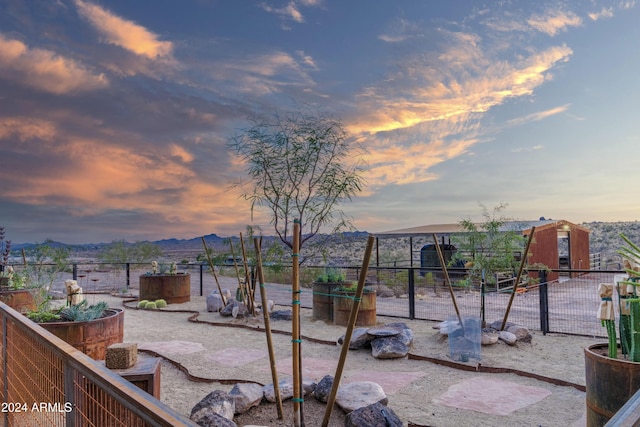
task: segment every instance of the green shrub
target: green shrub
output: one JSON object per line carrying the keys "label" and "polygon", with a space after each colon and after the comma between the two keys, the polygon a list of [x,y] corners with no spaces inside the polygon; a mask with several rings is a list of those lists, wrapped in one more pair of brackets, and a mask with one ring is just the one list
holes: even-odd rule
{"label": "green shrub", "polygon": [[148,302],[147,302],[145,306],[145,309],[156,309],[157,307],[156,303],[152,301]]}
{"label": "green shrub", "polygon": [[139,300],[137,307],[140,308],[145,308],[146,304],[150,301],[146,300],[141,300],[140,302]]}
{"label": "green shrub", "polygon": [[167,307],[167,302],[163,299],[159,299],[155,301],[155,303],[157,308],[162,308]]}

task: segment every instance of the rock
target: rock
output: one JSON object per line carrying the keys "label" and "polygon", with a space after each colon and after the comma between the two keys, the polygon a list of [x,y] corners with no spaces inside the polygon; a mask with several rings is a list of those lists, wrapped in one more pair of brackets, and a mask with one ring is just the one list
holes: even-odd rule
{"label": "rock", "polygon": [[[288,378],[278,382],[280,395],[282,401],[294,397],[293,377]],[[265,399],[271,402],[276,402],[275,391],[272,383],[263,387],[263,392]],[[315,382],[307,379],[303,379],[302,386],[303,396],[311,393],[315,390],[316,386]]]}
{"label": "rock", "polygon": [[498,334],[499,339],[505,342],[506,344],[511,345],[515,345],[517,341],[517,339],[516,335],[510,332],[506,331],[499,331]]}
{"label": "rock", "polygon": [[226,302],[227,302],[226,306],[220,310],[220,315],[226,317],[228,317],[232,315],[233,308],[239,303],[233,298],[228,298]]}
{"label": "rock", "polygon": [[[355,328],[352,332],[351,343],[350,341],[349,348],[351,350],[356,350],[368,347],[373,337],[366,332],[370,329],[361,327],[359,328]],[[344,340],[344,335],[338,339],[338,343],[342,344]]]}
{"label": "rock", "polygon": [[491,345],[497,343],[499,339],[498,333],[493,329],[489,328],[484,328],[481,333],[481,345]]}
{"label": "rock", "polygon": [[402,338],[399,335],[390,337],[377,338],[371,341],[372,354],[374,358],[383,359],[403,358],[409,353],[409,346],[404,343]]}
{"label": "rock", "polygon": [[237,383],[229,393],[229,395],[233,397],[235,402],[235,414],[242,414],[251,408],[259,405],[264,397],[263,386],[255,383]]}
{"label": "rock", "polygon": [[460,329],[460,325],[458,321],[446,321],[441,323],[441,325],[439,329],[439,333],[442,335],[448,335],[457,330]]}
{"label": "rock", "polygon": [[515,335],[518,341],[524,341],[528,339],[530,340],[526,342],[530,342],[531,338],[531,337],[530,333],[528,329],[524,327],[516,325],[512,325],[505,329],[506,331],[511,333]]}
{"label": "rock", "polygon": [[344,385],[339,387],[336,396],[336,403],[346,412],[350,412],[357,409],[371,405],[375,403],[381,403],[385,406],[388,402],[388,399],[381,386],[377,383],[366,381],[361,382],[356,382]]}
{"label": "rock", "polygon": [[237,427],[237,424],[233,421],[226,418],[215,413],[207,413],[201,417],[198,421],[193,421],[197,424],[202,427]]}
{"label": "rock", "polygon": [[326,375],[318,382],[315,388],[314,393],[315,398],[321,402],[326,403],[328,399],[332,389],[333,385],[333,376],[329,375]]}
{"label": "rock", "polygon": [[271,312],[270,317],[273,320],[286,320],[288,321],[292,320],[292,310],[278,310]]}
{"label": "rock", "polygon": [[380,403],[374,403],[374,404],[354,410],[347,415],[345,421],[345,427],[369,427],[374,426],[397,427],[402,427],[403,423],[395,413],[391,409]]}
{"label": "rock", "polygon": [[235,399],[225,392],[220,390],[214,390],[194,406],[191,411],[190,419],[200,425],[205,426],[213,426],[224,425],[222,424],[212,424],[209,422],[216,419],[213,414],[232,421],[235,413]]}
{"label": "rock", "polygon": [[368,329],[367,333],[375,337],[388,337],[397,335],[401,333],[402,330],[403,329],[389,326],[382,326],[372,327]]}
{"label": "rock", "polygon": [[222,297],[216,292],[218,291],[214,291],[206,297],[206,308],[208,312],[219,312],[224,306],[222,301]]}

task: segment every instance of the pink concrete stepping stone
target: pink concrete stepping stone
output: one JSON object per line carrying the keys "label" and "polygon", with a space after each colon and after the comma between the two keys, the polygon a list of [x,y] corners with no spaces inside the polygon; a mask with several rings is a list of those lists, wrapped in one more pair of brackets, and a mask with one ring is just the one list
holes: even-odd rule
{"label": "pink concrete stepping stone", "polygon": [[206,350],[201,343],[175,340],[173,341],[149,342],[139,343],[138,348],[140,349],[153,351],[159,353],[189,354]]}
{"label": "pink concrete stepping stone", "polygon": [[239,366],[259,360],[267,357],[269,353],[265,350],[255,349],[227,348],[219,351],[208,353],[206,357],[210,360],[226,366],[233,367]]}
{"label": "pink concrete stepping stone", "polygon": [[426,375],[426,372],[408,372],[374,371],[359,371],[357,372],[349,373],[343,383],[349,383],[367,381],[375,382],[382,387],[386,394],[392,394],[407,386],[412,382]]}
{"label": "pink concrete stepping stone", "polygon": [[507,415],[515,411],[536,403],[551,395],[550,391],[537,387],[521,385],[513,382],[501,380],[485,376],[479,376],[450,386],[447,392],[432,400],[436,404],[495,415]]}

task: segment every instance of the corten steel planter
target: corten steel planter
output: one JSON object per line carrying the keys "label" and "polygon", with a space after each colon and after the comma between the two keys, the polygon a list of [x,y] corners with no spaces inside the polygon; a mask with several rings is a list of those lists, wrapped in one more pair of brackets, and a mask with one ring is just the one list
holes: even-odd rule
{"label": "corten steel planter", "polygon": [[17,290],[4,290],[0,291],[0,301],[6,304],[15,310],[23,314],[28,312],[37,308],[34,299],[32,291],[27,289],[21,289]]}
{"label": "corten steel planter", "polygon": [[342,282],[313,282],[312,286],[313,294],[312,304],[313,310],[313,318],[317,320],[333,321],[334,301],[334,295],[337,289],[338,289],[349,284]]}
{"label": "corten steel planter", "polygon": [[168,304],[190,302],[191,289],[190,274],[178,273],[180,274],[152,275],[142,275],[139,279],[139,299],[153,301],[160,299],[164,299]]}
{"label": "corten steel planter", "polygon": [[[352,308],[355,301],[355,292],[351,292],[337,291],[333,303],[333,321],[335,325],[347,326]],[[365,290],[362,296],[356,321],[356,326],[375,326],[377,322],[376,311],[376,291]]]}
{"label": "corten steel planter", "polygon": [[104,360],[106,356],[106,351],[107,347],[113,344],[123,342],[124,334],[124,310],[111,308],[105,311],[105,316],[94,320],[78,322],[56,322],[40,323],[39,325],[95,360]]}
{"label": "corten steel planter", "polygon": [[633,362],[621,359],[613,359],[608,357],[608,343],[592,344],[584,350],[585,354],[586,405],[587,409],[587,427],[595,427],[604,426],[607,422],[640,388],[640,363]]}

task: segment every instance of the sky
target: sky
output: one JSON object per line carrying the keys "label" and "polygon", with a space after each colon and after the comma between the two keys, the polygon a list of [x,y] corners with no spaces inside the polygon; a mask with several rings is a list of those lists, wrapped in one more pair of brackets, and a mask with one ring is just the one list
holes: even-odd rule
{"label": "sky", "polygon": [[248,127],[250,118],[263,120],[307,107],[340,119],[352,140],[364,148],[366,186],[356,198],[341,205],[356,229],[372,233],[429,224],[452,223],[481,217],[482,208],[508,204],[504,214],[522,221],[547,217],[575,222],[638,220],[640,168],[635,156],[640,152],[640,5],[634,0],[594,1],[420,1],[260,0],[0,0],[0,224],[14,243],[41,242],[48,238],[68,244],[189,238],[215,233],[222,236],[238,235],[249,225],[260,226],[265,234],[273,234],[266,210],[252,211],[233,184],[247,179],[245,167],[227,147],[229,139]]}

